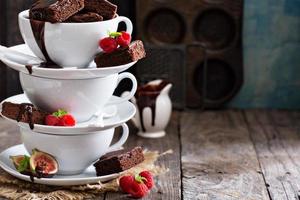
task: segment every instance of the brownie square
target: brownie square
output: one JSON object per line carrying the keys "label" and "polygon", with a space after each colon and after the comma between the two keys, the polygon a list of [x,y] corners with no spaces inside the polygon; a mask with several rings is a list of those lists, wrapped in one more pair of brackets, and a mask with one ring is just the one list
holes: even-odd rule
{"label": "brownie square", "polygon": [[53,23],[63,22],[73,15],[75,14],[84,8],[84,0],[37,0],[32,6],[30,10],[30,18],[33,19],[43,21],[47,21]]}
{"label": "brownie square", "polygon": [[102,176],[121,172],[129,169],[144,161],[144,157],[143,150],[141,147],[135,147],[135,148],[128,150],[117,151],[104,156],[104,157],[100,158],[94,165],[96,169],[97,175],[98,176]]}
{"label": "brownie square", "polygon": [[70,17],[66,22],[84,23],[88,22],[92,22],[103,21],[103,17],[96,13],[90,12],[81,12],[83,13],[78,13]]}
{"label": "brownie square", "polygon": [[97,65],[97,67],[106,67],[117,66],[127,64],[131,62],[137,61],[145,57],[146,53],[144,47],[143,42],[139,40],[132,42],[129,46],[124,48],[120,48],[115,51],[111,53],[106,53],[102,52],[97,55],[96,54],[95,60],[94,60]]}
{"label": "brownie square", "polygon": [[[16,104],[9,102],[4,102],[2,106],[2,115],[14,120],[18,120],[19,117],[20,122],[29,123],[30,123],[30,120],[32,120],[32,123],[35,124],[45,124],[45,119],[46,117],[49,113],[42,111],[32,106],[34,105],[30,104]],[[27,113],[26,112],[22,112],[20,111],[25,110],[24,107],[25,107],[28,106],[32,107],[32,112],[31,119],[29,119],[29,117]]]}
{"label": "brownie square", "polygon": [[85,5],[84,10],[87,11],[91,12],[95,12],[102,16],[103,16],[104,20],[107,20],[115,18],[117,15],[117,6],[113,4],[106,0],[85,0],[84,3]]}

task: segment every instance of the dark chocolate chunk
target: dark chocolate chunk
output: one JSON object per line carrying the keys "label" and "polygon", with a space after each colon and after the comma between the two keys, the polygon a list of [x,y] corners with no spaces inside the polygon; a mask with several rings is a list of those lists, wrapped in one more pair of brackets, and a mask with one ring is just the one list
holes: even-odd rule
{"label": "dark chocolate chunk", "polygon": [[32,6],[30,10],[30,18],[33,19],[43,21],[47,21],[53,23],[63,22],[84,8],[84,0],[37,0]]}
{"label": "dark chocolate chunk", "polygon": [[125,151],[127,150],[118,151],[108,154],[101,158],[94,165],[96,169],[97,175],[98,176],[102,176],[121,172],[129,169],[144,161],[144,157],[143,150],[141,147],[135,147],[135,148]]}
{"label": "dark chocolate chunk", "polygon": [[72,22],[79,23],[92,22],[103,21],[103,17],[96,13],[91,12],[87,12],[85,13],[78,13],[70,17],[66,22]]}
{"label": "dark chocolate chunk", "polygon": [[115,51],[111,53],[106,53],[102,52],[95,56],[95,62],[99,68],[102,67],[106,67],[117,66],[127,64],[131,62],[137,61],[145,57],[146,53],[144,47],[143,42],[139,40],[132,42],[129,46],[124,48],[120,48]]}
{"label": "dark chocolate chunk", "polygon": [[113,4],[106,0],[85,0],[84,3],[85,5],[84,10],[87,11],[91,12],[95,12],[102,16],[103,16],[104,19],[107,20],[115,18],[117,15],[117,6]]}

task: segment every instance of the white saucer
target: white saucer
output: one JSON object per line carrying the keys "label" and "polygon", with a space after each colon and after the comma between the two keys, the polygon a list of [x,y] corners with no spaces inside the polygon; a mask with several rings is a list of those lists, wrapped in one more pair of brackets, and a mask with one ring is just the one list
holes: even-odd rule
{"label": "white saucer", "polygon": [[[115,105],[117,112],[115,115],[109,118],[100,119],[96,118],[96,117],[87,122],[75,124],[77,125],[73,127],[67,127],[49,126],[34,124],[34,131],[37,132],[50,134],[57,135],[63,135],[70,132],[74,135],[79,134],[85,134],[89,132],[93,132],[105,130],[112,128],[117,127],[126,122],[130,120],[136,113],[136,109],[134,105],[130,102],[126,102],[119,104]],[[19,95],[13,96],[4,100],[0,105],[0,113],[2,110],[2,104],[5,102],[18,103],[30,103],[30,102],[24,93]],[[20,122],[19,124],[16,120],[13,120],[2,115],[2,112],[1,116],[5,119],[21,127],[29,129],[29,124]],[[113,111],[110,110],[114,110],[111,106],[107,106],[104,110],[108,113]],[[99,123],[99,120],[103,120],[102,123]],[[121,98],[115,96],[112,98]]]}
{"label": "white saucer", "polygon": [[[103,182],[111,180],[116,178],[120,175],[118,174],[114,174],[98,177],[96,176],[96,172],[94,167],[91,165],[90,167],[85,170],[82,174],[69,176],[56,175],[52,178],[45,178],[37,179],[39,178],[34,178],[34,183],[42,184],[47,185],[59,186],[82,185],[96,183],[100,181]],[[11,156],[20,155],[28,155],[27,151],[25,149],[23,144],[21,144],[9,148],[4,151],[0,154],[0,167],[9,174],[22,180],[31,182],[31,181],[30,177],[22,174],[17,171],[9,157]]]}
{"label": "white saucer", "polygon": [[[90,68],[76,69],[73,68],[69,69],[68,68],[62,69],[57,69],[41,68],[37,67],[33,69],[32,75],[35,76],[47,78],[60,79],[85,79],[103,77],[114,74],[122,72],[128,69],[133,66],[137,62],[132,62],[124,65],[109,67],[101,68],[97,68],[95,63],[93,61],[89,67]],[[24,73],[29,74],[28,70],[25,68],[24,64],[21,64],[7,56],[3,55],[1,59],[3,63],[4,63],[11,68],[17,71]],[[11,47],[10,48],[19,52],[30,55],[35,57],[35,56],[26,44],[21,44],[23,45],[19,45]]]}

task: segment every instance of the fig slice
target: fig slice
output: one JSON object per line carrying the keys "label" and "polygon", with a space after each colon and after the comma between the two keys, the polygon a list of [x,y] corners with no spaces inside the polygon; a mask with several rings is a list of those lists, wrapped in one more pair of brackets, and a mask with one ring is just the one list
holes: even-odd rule
{"label": "fig slice", "polygon": [[30,158],[30,167],[36,177],[41,178],[49,178],[54,176],[58,171],[58,163],[55,158],[51,155],[47,153],[41,151],[37,149],[35,149],[32,151],[32,155]]}
{"label": "fig slice", "polygon": [[31,172],[29,161],[30,161],[30,157],[25,155],[19,155],[15,156],[10,156],[10,158],[12,161],[14,165],[18,172],[20,172],[20,173],[25,175],[29,175],[33,174]]}

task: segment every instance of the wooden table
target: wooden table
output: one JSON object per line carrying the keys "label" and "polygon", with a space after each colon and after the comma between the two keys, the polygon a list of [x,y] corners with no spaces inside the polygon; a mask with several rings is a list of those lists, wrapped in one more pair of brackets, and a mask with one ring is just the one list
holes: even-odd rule
{"label": "wooden table", "polygon": [[[192,199],[217,199],[224,200],[251,199],[255,200],[264,199],[276,199],[280,200],[300,198],[300,112],[294,111],[279,111],[253,110],[247,111],[230,110],[226,111],[191,112],[174,113],[170,124],[167,130],[167,136],[160,139],[143,139],[132,133],[126,146],[141,145],[148,149],[153,150],[166,151],[173,148],[174,153],[161,158],[158,164],[170,168],[170,172],[159,177],[156,190],[151,192],[145,199],[163,200]],[[20,138],[16,127],[0,119],[0,151],[12,145],[20,143]],[[108,193],[99,197],[98,199],[125,199],[124,195],[117,193]]]}

